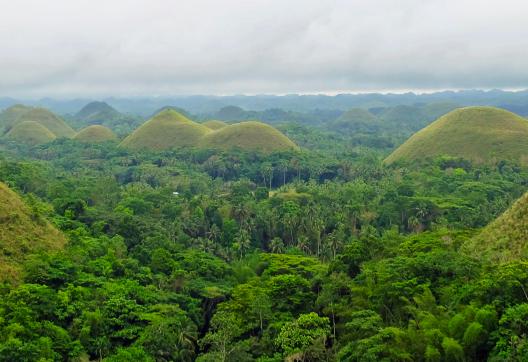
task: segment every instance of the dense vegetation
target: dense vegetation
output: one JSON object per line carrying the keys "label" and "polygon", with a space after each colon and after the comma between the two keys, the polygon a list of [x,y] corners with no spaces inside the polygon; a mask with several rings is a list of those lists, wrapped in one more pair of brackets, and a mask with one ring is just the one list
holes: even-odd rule
{"label": "dense vegetation", "polygon": [[[521,254],[498,263],[473,253],[471,246],[484,235],[488,243],[494,243],[494,234],[482,230],[528,190],[528,169],[507,159],[486,165],[455,157],[439,156],[405,165],[382,163],[391,148],[389,136],[374,134],[365,145],[354,141],[351,135],[291,122],[278,127],[302,149],[267,153],[237,149],[180,148],[161,151],[129,150],[116,142],[85,143],[63,138],[36,147],[0,138],[0,180],[20,195],[1,187],[12,200],[24,199],[22,218],[9,216],[8,225],[18,225],[17,236],[32,237],[26,231],[51,222],[69,242],[48,247],[18,249],[1,257],[2,265],[20,265],[15,277],[4,281],[0,289],[0,361],[267,361],[520,361],[528,359],[528,299],[525,287],[528,280],[528,265]],[[10,208],[1,203],[0,222]]]}

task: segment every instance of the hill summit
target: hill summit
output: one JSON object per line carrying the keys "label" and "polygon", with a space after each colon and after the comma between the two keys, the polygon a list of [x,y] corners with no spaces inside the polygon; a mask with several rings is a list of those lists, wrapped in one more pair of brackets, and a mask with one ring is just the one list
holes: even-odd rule
{"label": "hill summit", "polygon": [[441,117],[428,126],[417,132],[385,159],[386,164],[401,161],[411,161],[436,157],[443,155],[467,159],[479,164],[493,164],[501,160],[510,160],[525,163],[528,159],[528,121],[520,116],[505,110],[497,108],[476,106],[455,109]]}
{"label": "hill summit", "polygon": [[41,251],[59,249],[63,247],[66,242],[65,237],[45,220],[41,216],[37,215],[22,201],[18,195],[4,184],[0,182],[0,281],[16,281],[20,275],[21,264],[28,255]]}
{"label": "hill summit", "polygon": [[212,131],[208,127],[192,121],[180,113],[172,109],[165,109],[157,114],[138,128],[130,135],[123,140],[120,146],[130,149],[136,150],[143,149],[156,150],[156,151],[182,147],[196,146],[202,137]]}
{"label": "hill summit", "polygon": [[73,138],[74,139],[82,142],[91,143],[96,143],[108,141],[115,140],[117,139],[116,135],[108,128],[100,125],[93,125],[85,128],[79,131]]}
{"label": "hill summit", "polygon": [[202,147],[217,149],[226,149],[239,148],[245,150],[251,150],[265,152],[269,152],[289,150],[295,150],[299,147],[282,133],[271,126],[257,121],[247,121],[226,126],[208,134],[204,137],[201,143]]}
{"label": "hill summit", "polygon": [[84,106],[80,111],[75,114],[75,118],[90,124],[97,124],[109,119],[113,119],[121,117],[121,113],[105,102],[98,101],[94,101]]}
{"label": "hill summit", "polygon": [[8,139],[31,145],[37,145],[47,143],[53,141],[56,137],[54,134],[41,124],[37,122],[33,121],[26,121],[15,124],[4,136]]}
{"label": "hill summit", "polygon": [[31,109],[22,111],[12,124],[12,127],[19,123],[29,121],[38,123],[45,127],[57,137],[63,137],[70,138],[75,135],[75,131],[61,118],[50,111],[44,108],[29,108]]}

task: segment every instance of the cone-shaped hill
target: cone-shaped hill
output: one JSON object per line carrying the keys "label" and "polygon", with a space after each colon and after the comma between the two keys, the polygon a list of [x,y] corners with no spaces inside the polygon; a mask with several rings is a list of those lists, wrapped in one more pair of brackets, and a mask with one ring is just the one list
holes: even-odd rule
{"label": "cone-shaped hill", "polygon": [[0,113],[0,135],[7,133],[12,127],[17,119],[18,118],[25,113],[29,112],[33,108],[19,104],[17,104],[7,108]]}
{"label": "cone-shaped hill", "polygon": [[513,206],[494,221],[484,228],[482,232],[472,239],[467,242],[463,245],[463,250],[470,255],[495,262],[507,262],[513,260],[526,259],[528,256],[528,193],[527,193],[514,203]]}
{"label": "cone-shaped hill", "polygon": [[63,137],[70,138],[75,135],[75,131],[62,119],[50,111],[44,108],[33,108],[27,112],[22,113],[15,121],[15,124],[27,121],[31,121],[39,123],[45,127],[50,131],[57,137]]}
{"label": "cone-shaped hill", "polygon": [[410,161],[435,157],[442,155],[465,158],[481,164],[492,164],[501,160],[510,160],[525,163],[528,159],[528,122],[523,118],[513,113],[499,108],[480,107],[468,107],[456,109],[441,117],[431,124],[416,133],[384,160],[389,164],[398,161]]}
{"label": "cone-shaped hill", "polygon": [[354,108],[347,111],[340,116],[329,124],[329,128],[335,131],[356,132],[367,132],[376,131],[380,125],[378,118],[371,113],[367,110],[359,108]]}
{"label": "cone-shaped hill", "polygon": [[75,119],[83,121],[90,124],[99,123],[109,119],[113,119],[121,117],[121,113],[109,105],[105,102],[98,101],[94,101],[84,106],[80,111],[75,114]]}
{"label": "cone-shaped hill", "polygon": [[74,139],[82,142],[91,143],[96,143],[117,140],[116,135],[108,128],[104,126],[98,125],[93,125],[85,128],[79,131],[73,138]]}
{"label": "cone-shaped hill", "polygon": [[208,127],[192,121],[175,110],[170,109],[166,109],[157,114],[134,131],[132,134],[125,138],[121,144],[122,147],[135,150],[143,149],[156,150],[165,150],[173,148],[196,146],[204,135],[212,131]]}
{"label": "cone-shaped hill", "polygon": [[28,255],[41,251],[48,250],[54,250],[62,248],[66,242],[65,237],[40,216],[33,213],[24,203],[16,193],[11,190],[4,184],[0,182],[0,281],[16,281],[20,275],[21,264]]}
{"label": "cone-shaped hill", "polygon": [[271,126],[257,121],[248,121],[229,125],[208,134],[203,138],[201,143],[202,147],[217,149],[226,149],[239,148],[245,150],[252,150],[264,152],[269,152],[289,150],[295,150],[299,147],[287,137],[279,131]]}
{"label": "cone-shaped hill", "polygon": [[35,145],[47,143],[53,141],[56,137],[54,134],[41,124],[37,122],[33,121],[26,121],[17,123],[5,134],[5,138],[27,144],[31,145]]}
{"label": "cone-shaped hill", "polygon": [[216,120],[210,120],[203,123],[202,124],[207,127],[213,130],[217,130],[224,127],[228,125],[228,124],[222,121]]}

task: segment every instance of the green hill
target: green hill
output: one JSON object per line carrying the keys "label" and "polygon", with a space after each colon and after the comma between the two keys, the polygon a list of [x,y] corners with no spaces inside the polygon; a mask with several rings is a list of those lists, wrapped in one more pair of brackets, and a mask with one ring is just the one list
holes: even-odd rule
{"label": "green hill", "polygon": [[374,132],[378,130],[380,125],[378,118],[368,111],[364,109],[358,108],[354,108],[345,112],[335,120],[328,125],[329,129],[340,132],[350,132],[369,133]]}
{"label": "green hill", "polygon": [[208,134],[204,137],[201,143],[203,147],[219,149],[227,149],[238,148],[246,150],[256,150],[264,152],[271,152],[276,151],[298,149],[298,146],[278,130],[266,124],[255,121],[248,121],[230,125]]}
{"label": "green hill", "polygon": [[213,130],[217,130],[224,127],[228,125],[228,124],[222,121],[216,120],[210,120],[203,123],[202,124],[207,127]]}
{"label": "green hill", "polygon": [[73,138],[73,139],[84,142],[89,143],[95,143],[109,141],[113,140],[117,140],[116,136],[109,128],[99,125],[93,125],[85,128],[78,132]]}
{"label": "green hill", "polygon": [[84,106],[80,111],[75,114],[75,119],[85,122],[87,124],[100,124],[108,120],[111,120],[122,117],[121,113],[106,103],[107,102],[94,101]]}
{"label": "green hill", "polygon": [[38,122],[49,130],[57,137],[63,137],[70,138],[74,136],[76,132],[62,119],[50,111],[46,109],[42,108],[33,108],[27,112],[22,113],[15,121],[15,124],[23,122],[28,121]]}
{"label": "green hill", "polygon": [[0,182],[0,281],[16,281],[20,276],[21,263],[30,254],[45,250],[52,250],[62,248],[66,242],[65,237],[40,216],[33,213],[24,203],[16,193],[11,190],[4,184]]}
{"label": "green hill", "polygon": [[465,244],[463,246],[463,250],[470,255],[495,262],[507,262],[513,260],[526,259],[528,256],[528,193],[515,202],[513,206],[494,221],[484,228],[482,232]]}
{"label": "green hill", "polygon": [[0,135],[2,135],[9,131],[15,123],[16,119],[25,113],[29,112],[33,108],[19,104],[17,104],[3,110],[0,114]]}
{"label": "green hill", "polygon": [[56,137],[54,134],[41,124],[37,122],[33,121],[23,121],[25,122],[18,123],[13,127],[5,134],[5,138],[24,143],[32,145],[35,145],[47,143],[53,141]]}
{"label": "green hill", "polygon": [[207,127],[192,121],[175,110],[170,109],[166,109],[156,115],[142,125],[122,141],[121,146],[130,149],[139,150],[139,149],[162,150],[183,147],[196,146],[203,136],[212,131]]}
{"label": "green hill", "polygon": [[448,113],[415,134],[385,159],[386,164],[402,160],[410,161],[443,155],[466,158],[480,164],[492,164],[501,160],[511,160],[525,163],[528,159],[528,123],[524,118],[505,110],[492,107],[468,107],[457,109]]}

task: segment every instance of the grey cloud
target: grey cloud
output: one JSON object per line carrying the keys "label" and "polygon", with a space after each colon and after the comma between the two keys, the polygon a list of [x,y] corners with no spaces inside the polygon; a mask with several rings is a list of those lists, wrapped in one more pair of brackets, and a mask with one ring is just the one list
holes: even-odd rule
{"label": "grey cloud", "polygon": [[192,1],[146,0],[49,0],[20,0],[3,4],[0,19],[0,95],[19,96],[76,96],[206,94],[318,92],[461,88],[528,87],[528,26],[526,20],[528,5],[522,0],[491,1],[487,0],[381,0],[375,1],[257,0],[235,1],[196,0]]}

